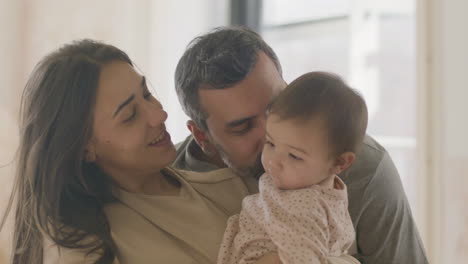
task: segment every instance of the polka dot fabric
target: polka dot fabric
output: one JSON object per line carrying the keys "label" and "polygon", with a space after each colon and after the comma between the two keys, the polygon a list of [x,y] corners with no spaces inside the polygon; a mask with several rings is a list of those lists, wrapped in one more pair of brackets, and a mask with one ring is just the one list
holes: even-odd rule
{"label": "polka dot fabric", "polygon": [[275,187],[272,179],[265,173],[260,179],[259,185],[260,193],[244,198],[240,214],[232,216],[228,221],[218,257],[218,264],[253,263],[266,253],[272,251],[277,251],[284,264],[319,263],[327,263],[328,256],[338,256],[345,254],[355,239],[355,232],[348,211],[348,206],[346,186],[337,176],[333,176],[334,188],[317,185],[297,190],[280,190]]}

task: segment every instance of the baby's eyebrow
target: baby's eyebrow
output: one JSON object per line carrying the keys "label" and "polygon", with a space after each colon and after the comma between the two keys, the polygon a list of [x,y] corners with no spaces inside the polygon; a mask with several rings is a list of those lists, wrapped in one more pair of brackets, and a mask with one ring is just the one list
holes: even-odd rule
{"label": "baby's eyebrow", "polygon": [[273,139],[273,138],[268,132],[267,130],[266,132],[266,136]]}
{"label": "baby's eyebrow", "polygon": [[300,148],[289,145],[288,144],[289,147],[294,149],[298,151],[307,155],[307,152],[304,150]]}

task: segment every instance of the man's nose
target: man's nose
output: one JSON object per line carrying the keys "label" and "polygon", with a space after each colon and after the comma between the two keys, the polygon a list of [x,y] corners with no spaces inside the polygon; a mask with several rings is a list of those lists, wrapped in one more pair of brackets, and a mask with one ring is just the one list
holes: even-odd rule
{"label": "man's nose", "polygon": [[257,133],[259,147],[263,148],[264,143],[265,145],[266,137],[266,115],[262,115],[258,117],[258,123],[256,129],[257,129],[256,133]]}

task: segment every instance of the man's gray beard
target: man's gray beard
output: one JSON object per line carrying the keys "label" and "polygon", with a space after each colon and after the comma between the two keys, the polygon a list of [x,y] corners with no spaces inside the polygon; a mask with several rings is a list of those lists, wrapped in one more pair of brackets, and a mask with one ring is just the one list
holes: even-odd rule
{"label": "man's gray beard", "polygon": [[215,147],[224,163],[230,168],[238,175],[242,177],[250,176],[255,178],[258,179],[265,171],[262,164],[261,159],[261,153],[259,153],[253,165],[248,167],[237,167],[233,164],[228,156],[221,146],[217,144],[214,144]]}

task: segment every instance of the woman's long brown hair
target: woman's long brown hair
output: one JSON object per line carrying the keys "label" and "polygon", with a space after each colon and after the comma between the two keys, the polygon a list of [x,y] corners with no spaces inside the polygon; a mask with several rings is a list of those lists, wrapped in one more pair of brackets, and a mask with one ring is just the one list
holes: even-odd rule
{"label": "woman's long brown hair", "polygon": [[112,263],[115,257],[115,245],[111,237],[109,224],[103,210],[104,205],[112,201],[109,179],[93,164],[84,162],[85,147],[92,134],[93,114],[99,77],[102,67],[112,61],[122,61],[133,64],[124,52],[113,46],[89,40],[80,40],[67,45],[50,54],[40,61],[29,78],[23,93],[21,105],[20,134],[20,144],[17,155],[17,169],[14,187],[7,211],[0,224],[1,230],[11,207],[15,209],[15,221],[11,264],[43,264],[44,239],[48,239],[62,247],[84,250],[89,253],[96,253],[100,255],[96,263]]}

